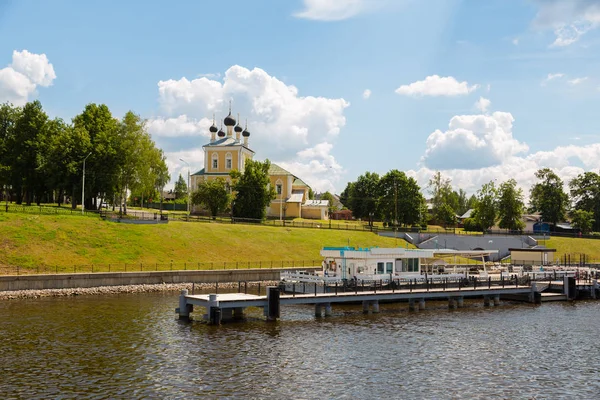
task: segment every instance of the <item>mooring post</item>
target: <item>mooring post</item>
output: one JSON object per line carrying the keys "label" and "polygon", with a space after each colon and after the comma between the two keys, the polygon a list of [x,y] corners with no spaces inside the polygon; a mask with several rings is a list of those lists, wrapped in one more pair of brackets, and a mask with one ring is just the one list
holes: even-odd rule
{"label": "mooring post", "polygon": [[193,310],[193,306],[191,304],[187,304],[187,300],[186,297],[188,294],[188,290],[184,288],[181,292],[179,299],[179,306],[176,310],[176,311],[179,315],[179,319],[189,319],[189,315],[192,311]]}
{"label": "mooring post", "polygon": [[370,310],[370,308],[369,301],[365,300],[363,300],[362,305],[364,314],[368,314]]}
{"label": "mooring post", "polygon": [[274,321],[280,317],[280,292],[278,287],[266,287],[267,302],[267,306],[265,312],[268,321]]}
{"label": "mooring post", "polygon": [[316,303],[315,306],[315,317],[320,318],[322,315],[322,304],[318,303]]}
{"label": "mooring post", "polygon": [[372,307],[373,313],[378,313],[380,312],[379,308],[379,304],[378,300],[373,300],[372,303]]}
{"label": "mooring post", "polygon": [[220,325],[221,321],[221,310],[219,307],[219,303],[217,299],[217,294],[209,294],[209,301],[207,307],[207,317],[209,324],[216,325]]}
{"label": "mooring post", "polygon": [[415,299],[409,299],[409,311],[415,311],[417,310],[415,306]]}
{"label": "mooring post", "polygon": [[331,303],[325,303],[325,316],[327,317],[332,316],[332,308]]}

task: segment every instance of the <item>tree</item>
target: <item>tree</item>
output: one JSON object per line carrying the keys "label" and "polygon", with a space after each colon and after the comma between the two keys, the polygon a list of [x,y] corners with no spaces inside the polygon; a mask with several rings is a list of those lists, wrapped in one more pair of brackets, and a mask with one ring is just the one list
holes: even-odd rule
{"label": "tree", "polygon": [[183,178],[181,174],[180,173],[178,179],[176,182],[174,187],[175,199],[185,199],[187,198],[188,188],[184,178]]}
{"label": "tree", "polygon": [[342,194],[344,200],[343,204],[353,212],[353,216],[357,218],[368,218],[370,226],[373,222],[373,217],[379,217],[377,207],[377,203],[380,196],[380,187],[379,182],[380,178],[377,173],[366,172],[364,175],[359,176],[356,182],[349,183]]}
{"label": "tree", "polygon": [[319,195],[319,199],[322,200],[327,200],[329,203],[328,207],[328,211],[330,214],[335,211],[336,211],[337,207],[335,205],[335,199],[333,195],[328,191],[326,191],[326,192]]}
{"label": "tree", "polygon": [[251,160],[246,161],[243,174],[236,170],[231,172],[230,175],[234,181],[233,189],[236,193],[232,206],[233,216],[236,217],[258,219],[263,220],[266,215],[266,209],[272,200],[276,198],[275,189],[271,186],[268,172],[271,164],[269,160],[262,162]]}
{"label": "tree", "polygon": [[153,166],[155,180],[154,184],[156,189],[160,195],[160,211],[162,214],[163,198],[163,194],[165,185],[169,182],[170,176],[166,162],[166,157],[161,149],[157,149],[157,157],[160,161]]}
{"label": "tree", "polygon": [[580,209],[577,209],[572,212],[572,223],[574,227],[580,230],[584,234],[591,232],[593,225],[595,221],[593,217],[593,212]]}
{"label": "tree", "polygon": [[415,179],[407,177],[405,173],[397,170],[391,170],[382,177],[379,182],[379,190],[380,196],[377,203],[378,213],[386,222],[396,225],[415,225],[420,223],[421,213],[421,205],[423,198],[418,185]]}
{"label": "tree", "polygon": [[438,211],[439,221],[441,221],[445,228],[456,224],[456,215],[454,211],[451,206],[445,203],[444,202]]}
{"label": "tree", "polygon": [[12,164],[15,160],[16,155],[12,145],[15,141],[15,129],[17,121],[20,118],[21,108],[15,107],[8,103],[0,104],[0,187],[12,184]]}
{"label": "tree", "polygon": [[539,169],[535,174],[536,178],[542,181],[532,186],[530,194],[530,209],[534,212],[540,212],[544,221],[552,223],[554,226],[560,221],[564,220],[569,200],[568,195],[564,192],[562,180],[549,168]]}
{"label": "tree", "polygon": [[525,226],[522,217],[524,209],[523,194],[521,189],[516,187],[517,183],[513,178],[500,185],[498,192],[498,205],[499,227],[503,229],[507,229],[511,231],[522,231]]}
{"label": "tree", "polygon": [[600,231],[600,175],[593,172],[586,172],[579,175],[569,183],[571,196],[574,204],[574,209],[581,210],[592,212],[593,216],[593,230]]}
{"label": "tree", "polygon": [[453,210],[453,214],[456,214],[456,209],[458,206],[458,198],[453,198],[452,193],[451,180],[443,177],[438,170],[429,181],[428,187],[429,191],[432,196],[432,211],[434,219],[445,224],[448,219],[448,211],[446,205],[447,205]]}
{"label": "tree", "polygon": [[217,214],[226,210],[230,203],[231,197],[226,188],[226,181],[222,178],[218,178],[216,179],[204,181],[198,184],[198,188],[192,195],[191,202],[195,205],[203,205],[210,211],[213,218],[217,216]]}
{"label": "tree", "polygon": [[477,202],[472,217],[477,225],[482,228],[483,232],[489,229],[495,224],[497,215],[497,190],[493,181],[490,182],[483,185],[481,189],[477,193]]}

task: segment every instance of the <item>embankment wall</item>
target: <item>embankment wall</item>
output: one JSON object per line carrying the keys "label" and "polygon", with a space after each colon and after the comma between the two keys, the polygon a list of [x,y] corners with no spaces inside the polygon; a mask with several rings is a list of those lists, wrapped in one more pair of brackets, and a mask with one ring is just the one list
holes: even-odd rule
{"label": "embankment wall", "polygon": [[252,281],[276,281],[280,279],[280,271],[311,271],[321,270],[321,267],[304,267],[303,268],[261,269],[219,270],[178,271],[134,272],[102,273],[81,273],[69,274],[35,275],[0,276],[0,291],[32,290],[78,288],[83,288],[107,286],[136,285],[170,283],[204,283]]}

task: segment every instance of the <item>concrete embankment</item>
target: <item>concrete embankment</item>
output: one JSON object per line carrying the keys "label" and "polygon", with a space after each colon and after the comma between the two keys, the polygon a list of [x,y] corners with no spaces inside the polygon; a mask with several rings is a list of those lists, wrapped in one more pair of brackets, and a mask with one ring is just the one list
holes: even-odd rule
{"label": "concrete embankment", "polygon": [[[96,273],[37,275],[0,276],[0,292],[31,290],[90,288],[138,285],[190,284],[194,283],[199,284],[232,283],[242,282],[279,281],[281,271],[298,271],[298,268],[291,269],[250,269],[228,270],[172,271],[142,272]],[[308,272],[321,269],[316,267],[299,268]]]}

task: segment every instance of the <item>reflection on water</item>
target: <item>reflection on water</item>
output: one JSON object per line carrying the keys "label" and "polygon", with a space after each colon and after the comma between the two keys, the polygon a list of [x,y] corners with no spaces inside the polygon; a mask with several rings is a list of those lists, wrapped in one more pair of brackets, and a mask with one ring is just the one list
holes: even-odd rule
{"label": "reflection on water", "polygon": [[248,322],[213,327],[200,322],[186,323],[176,320],[177,293],[164,294],[140,294],[98,297],[50,298],[0,302],[0,397],[5,398],[239,398],[579,398],[586,399],[597,398],[599,392],[600,352],[598,348],[600,302],[557,303],[540,306],[506,304],[495,308],[484,308],[480,302],[468,302],[465,309],[450,311],[441,303],[428,303],[428,311],[409,314],[406,304],[385,304],[378,315],[363,315],[361,306],[335,305],[333,318],[315,319],[313,307],[304,306],[283,307],[281,321],[266,324],[259,309],[250,309]]}

